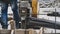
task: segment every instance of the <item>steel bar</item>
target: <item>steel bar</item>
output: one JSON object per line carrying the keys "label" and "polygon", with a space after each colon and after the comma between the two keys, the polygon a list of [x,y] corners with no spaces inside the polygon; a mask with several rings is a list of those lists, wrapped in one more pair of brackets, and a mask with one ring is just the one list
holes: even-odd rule
{"label": "steel bar", "polygon": [[[30,17],[30,21],[29,26],[39,26],[51,28],[56,29],[54,28],[55,26],[57,30],[58,29],[60,29],[60,22],[56,22],[56,26],[53,25],[55,25],[55,21],[48,20],[44,19],[40,19],[32,17]],[[27,23],[27,25],[28,25],[28,24]]]}

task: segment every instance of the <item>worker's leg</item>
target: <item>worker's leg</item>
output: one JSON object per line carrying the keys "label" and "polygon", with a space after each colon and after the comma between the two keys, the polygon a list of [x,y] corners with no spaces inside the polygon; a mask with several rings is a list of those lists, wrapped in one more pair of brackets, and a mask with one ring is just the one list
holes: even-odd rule
{"label": "worker's leg", "polygon": [[12,0],[11,5],[13,11],[15,23],[16,23],[16,28],[20,28],[19,22],[20,20],[18,12],[17,0]]}
{"label": "worker's leg", "polygon": [[2,3],[2,7],[1,12],[2,10],[1,14],[2,12],[1,17],[2,21],[1,25],[2,23],[2,28],[7,29],[8,27],[8,22],[7,24],[8,20],[7,17],[8,19],[7,14],[8,4],[4,3]]}

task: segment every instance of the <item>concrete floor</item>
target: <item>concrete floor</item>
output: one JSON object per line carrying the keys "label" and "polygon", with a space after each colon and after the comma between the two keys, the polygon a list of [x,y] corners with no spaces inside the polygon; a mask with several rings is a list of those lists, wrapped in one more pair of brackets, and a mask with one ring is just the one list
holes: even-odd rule
{"label": "concrete floor", "polygon": [[0,25],[0,29],[2,29],[1,23]]}

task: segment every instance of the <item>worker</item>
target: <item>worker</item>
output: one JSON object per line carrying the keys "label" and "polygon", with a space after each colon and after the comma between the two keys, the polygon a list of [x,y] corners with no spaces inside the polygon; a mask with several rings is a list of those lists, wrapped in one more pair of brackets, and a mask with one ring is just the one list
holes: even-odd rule
{"label": "worker", "polygon": [[13,0],[7,1],[8,0],[4,0],[0,3],[2,4],[1,11],[2,11],[1,14],[2,23],[2,27],[3,29],[7,29],[8,27],[8,13],[7,15],[8,7],[9,3],[11,7],[13,12],[13,16],[16,24],[16,28],[19,29],[20,26],[19,25],[20,18],[19,17],[18,11],[17,0]]}

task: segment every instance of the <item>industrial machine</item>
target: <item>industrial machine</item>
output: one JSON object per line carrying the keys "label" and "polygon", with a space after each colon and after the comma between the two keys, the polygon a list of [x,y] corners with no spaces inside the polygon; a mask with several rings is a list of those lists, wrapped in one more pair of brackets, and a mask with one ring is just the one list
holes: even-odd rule
{"label": "industrial machine", "polygon": [[[21,25],[22,24],[23,25],[22,27],[23,29],[27,28],[25,29],[31,28],[36,29],[40,29],[40,27],[44,27],[56,29],[60,29],[60,22],[50,21],[52,20],[41,19],[37,18],[37,0],[32,0],[32,14],[30,12],[28,7],[28,3],[30,2],[26,1],[28,2],[22,1],[20,5],[21,5],[20,8],[20,12],[19,12],[21,17],[23,18],[22,21]],[[30,14],[31,14],[32,15],[31,17]],[[24,4],[25,4],[25,5],[24,6]],[[25,24],[25,25],[24,26],[24,24]]]}

